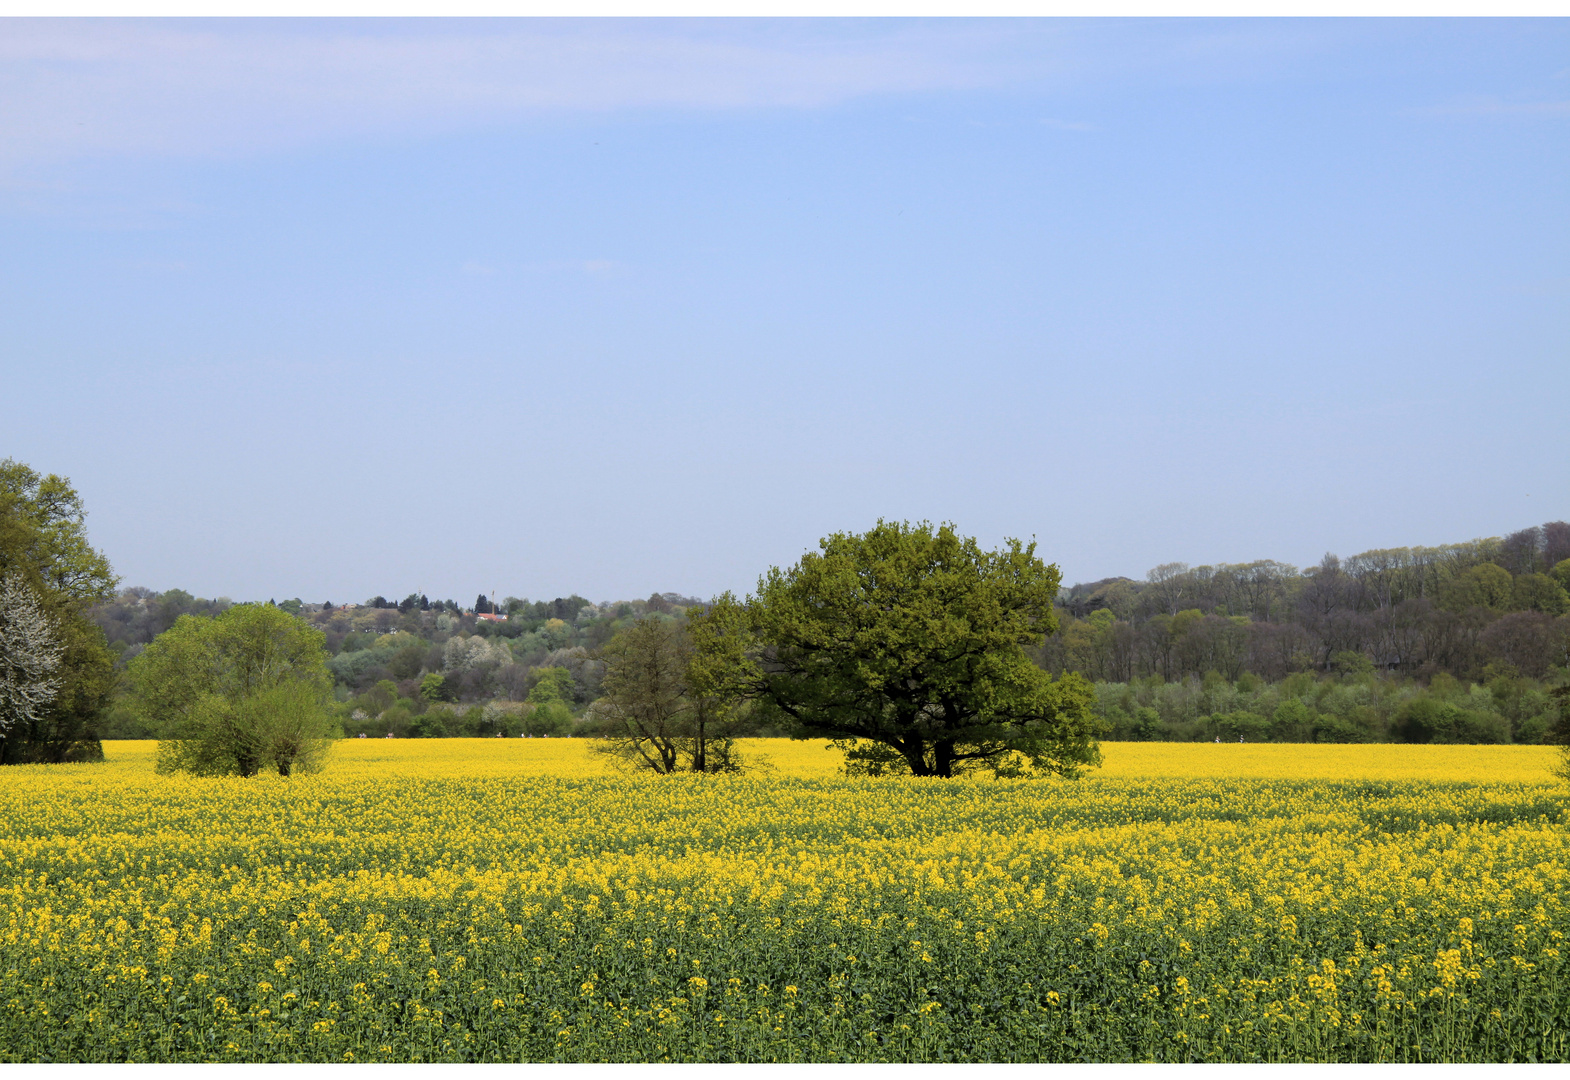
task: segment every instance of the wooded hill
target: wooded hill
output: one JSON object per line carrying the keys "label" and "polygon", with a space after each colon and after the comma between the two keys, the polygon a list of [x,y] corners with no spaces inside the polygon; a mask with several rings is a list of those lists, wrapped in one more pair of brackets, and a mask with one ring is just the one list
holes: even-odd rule
{"label": "wooded hill", "polygon": [[1570,661],[1570,524],[1557,521],[1504,536],[1440,546],[1373,550],[1343,560],[1329,554],[1316,566],[1303,569],[1274,561],[1196,566],[1170,562],[1150,570],[1142,581],[1121,577],[1072,586],[1060,595],[1062,626],[1040,652],[1040,662],[1052,671],[1074,670],[1101,681],[1124,682],[1156,674],[1168,682],[1213,671],[1232,681],[1247,672],[1275,682],[1295,672],[1352,672],[1371,670],[1408,673],[1426,679],[1439,672],[1476,681],[1501,670],[1540,679]]}

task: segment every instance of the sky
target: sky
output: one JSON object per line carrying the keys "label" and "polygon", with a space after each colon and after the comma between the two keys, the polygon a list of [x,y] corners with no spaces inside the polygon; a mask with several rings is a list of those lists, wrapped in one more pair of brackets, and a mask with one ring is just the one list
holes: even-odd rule
{"label": "sky", "polygon": [[1570,20],[992,20],[40,21],[0,20],[0,453],[71,479],[86,502],[89,534],[127,584],[243,599],[362,601],[374,595],[628,598],[751,590],[767,567],[791,565],[823,536],[892,520],[951,522],[989,547],[1021,537],[1072,582],[1143,573],[1161,562],[1318,561],[1324,553],[1460,541],[1570,516]]}

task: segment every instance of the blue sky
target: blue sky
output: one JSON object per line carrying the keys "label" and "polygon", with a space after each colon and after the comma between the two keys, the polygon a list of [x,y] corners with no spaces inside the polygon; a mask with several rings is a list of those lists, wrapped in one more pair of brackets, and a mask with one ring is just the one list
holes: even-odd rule
{"label": "blue sky", "polygon": [[0,22],[0,453],[71,477],[88,502],[90,533],[128,583],[244,598],[364,599],[374,594],[626,597],[749,589],[766,566],[789,564],[824,535],[888,518],[950,520],[988,544],[1032,535],[1069,582],[1143,572],[1161,561],[1316,561],[1325,552],[1461,540],[1570,516],[1570,22],[1563,20],[36,22]]}

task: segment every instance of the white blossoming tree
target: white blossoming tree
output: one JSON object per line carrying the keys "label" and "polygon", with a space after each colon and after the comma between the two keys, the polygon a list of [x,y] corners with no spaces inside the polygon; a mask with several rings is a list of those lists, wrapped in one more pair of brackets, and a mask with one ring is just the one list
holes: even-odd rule
{"label": "white blossoming tree", "polygon": [[37,720],[58,695],[61,686],[60,669],[64,649],[36,596],[19,572],[13,571],[0,578],[0,733],[6,732],[14,725],[27,725]]}

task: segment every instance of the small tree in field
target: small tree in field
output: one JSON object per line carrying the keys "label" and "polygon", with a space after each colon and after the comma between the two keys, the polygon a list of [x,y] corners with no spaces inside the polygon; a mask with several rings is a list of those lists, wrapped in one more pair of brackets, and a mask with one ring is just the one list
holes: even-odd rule
{"label": "small tree in field", "polygon": [[259,771],[274,769],[282,776],[317,771],[331,743],[325,738],[323,702],[316,686],[291,680],[234,700],[214,694],[203,695],[194,705],[185,738],[160,740],[156,770],[163,773],[181,771],[201,775],[253,775]]}
{"label": "small tree in field", "polygon": [[695,670],[696,651],[684,625],[674,620],[647,615],[619,634],[605,646],[604,695],[595,707],[605,726],[605,738],[595,749],[619,758],[631,766],[665,774],[677,772],[727,772],[740,770],[741,762],[728,731],[733,715],[723,700],[707,690],[702,669]]}
{"label": "small tree in field", "polygon": [[323,633],[272,605],[238,605],[213,618],[184,615],[129,665],[136,709],[159,737],[158,771],[185,771],[200,775],[251,775],[268,768],[286,776],[319,768],[331,744],[330,687]]}

